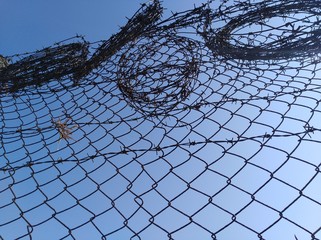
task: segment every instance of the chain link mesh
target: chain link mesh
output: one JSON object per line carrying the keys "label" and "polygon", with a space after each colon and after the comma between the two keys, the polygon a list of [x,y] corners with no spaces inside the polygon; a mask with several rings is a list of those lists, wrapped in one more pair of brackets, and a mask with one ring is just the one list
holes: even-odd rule
{"label": "chain link mesh", "polygon": [[219,5],[213,0],[191,10],[172,14],[169,18],[162,18],[162,6],[157,0],[142,6],[121,30],[108,40],[92,43],[79,36],[60,42],[55,45],[36,52],[1,58],[0,69],[0,144],[0,239],[50,239],[294,239],[320,239],[321,196],[320,191],[321,96],[320,71],[320,0],[281,1],[224,1]]}

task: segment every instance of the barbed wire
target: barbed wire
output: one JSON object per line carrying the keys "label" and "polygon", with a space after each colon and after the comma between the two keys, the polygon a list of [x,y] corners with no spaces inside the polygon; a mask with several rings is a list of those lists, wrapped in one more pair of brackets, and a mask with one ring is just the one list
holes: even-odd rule
{"label": "barbed wire", "polygon": [[38,51],[0,58],[0,119],[0,183],[0,239],[62,239],[235,239],[321,239],[319,216],[321,211],[319,146],[321,142],[321,130],[319,126],[321,86],[319,48],[319,2],[310,0],[292,1],[224,1],[219,5],[213,0],[192,9],[162,17],[163,9],[159,1],[154,0],[143,5],[120,31],[107,40],[90,43],[79,35]]}

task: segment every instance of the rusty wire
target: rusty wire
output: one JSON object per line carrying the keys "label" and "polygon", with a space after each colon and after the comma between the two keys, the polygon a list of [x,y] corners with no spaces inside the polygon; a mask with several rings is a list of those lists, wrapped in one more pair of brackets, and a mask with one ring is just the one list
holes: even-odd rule
{"label": "rusty wire", "polygon": [[78,36],[36,52],[1,58],[0,79],[1,88],[0,127],[0,239],[42,239],[44,235],[49,239],[189,239],[321,239],[319,218],[321,209],[320,184],[320,159],[321,129],[319,125],[321,114],[320,104],[321,88],[319,48],[319,29],[320,1],[223,1],[218,7],[216,1],[209,1],[198,7],[162,19],[162,5],[156,0],[142,6],[119,32],[107,40],[91,43]]}

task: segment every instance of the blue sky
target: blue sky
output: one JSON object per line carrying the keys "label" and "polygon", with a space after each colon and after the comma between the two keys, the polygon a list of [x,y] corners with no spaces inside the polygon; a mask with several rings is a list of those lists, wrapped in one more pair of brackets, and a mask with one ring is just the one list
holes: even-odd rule
{"label": "blue sky", "polygon": [[[71,0],[67,1],[61,0],[54,1],[28,0],[27,1],[17,0],[10,1],[4,0],[0,1],[2,11],[0,18],[1,23],[0,27],[2,38],[0,44],[0,51],[3,55],[21,53],[45,47],[55,42],[68,38],[77,34],[85,36],[88,41],[94,41],[106,39],[113,33],[116,33],[120,27],[126,23],[126,17],[131,17],[144,1],[134,0],[119,0],[115,1],[97,0],[93,1],[85,0]],[[186,0],[182,1],[164,1],[163,6],[173,11],[178,11],[184,9],[188,9],[195,4],[200,4],[202,0]]]}
{"label": "blue sky", "polygon": [[[3,175],[0,180],[0,190],[6,189],[0,196],[0,207],[9,204],[13,196],[7,187],[15,181],[13,189],[18,197],[17,202],[25,211],[38,205],[42,205],[25,214],[30,222],[37,223],[50,218],[54,212],[58,212],[57,218],[39,225],[34,232],[34,239],[57,239],[69,233],[59,225],[59,219],[71,228],[93,217],[90,212],[98,214],[112,205],[102,193],[113,199],[125,192],[124,197],[115,200],[117,208],[128,218],[137,208],[134,195],[126,190],[130,181],[134,182],[131,191],[144,200],[144,207],[154,214],[167,207],[164,198],[172,199],[173,207],[156,215],[157,223],[169,231],[175,231],[190,220],[178,211],[194,216],[195,224],[174,233],[175,239],[211,239],[209,233],[199,225],[214,232],[231,222],[232,213],[238,213],[237,221],[259,231],[278,219],[278,211],[283,211],[285,216],[311,231],[317,229],[320,213],[320,206],[303,197],[288,209],[283,209],[299,195],[298,191],[286,185],[282,180],[300,189],[312,178],[319,161],[316,153],[308,158],[314,165],[304,164],[301,160],[319,147],[305,138],[297,149],[297,138],[275,138],[268,141],[263,149],[259,140],[241,142],[232,147],[228,143],[196,145],[192,147],[168,148],[162,154],[150,151],[139,156],[139,162],[131,161],[136,155],[113,156],[110,152],[119,150],[120,144],[114,142],[110,135],[116,136],[134,148],[149,148],[151,143],[174,144],[178,141],[185,143],[191,140],[201,141],[205,139],[222,140],[236,138],[240,135],[249,137],[270,133],[274,127],[281,131],[302,131],[302,123],[291,118],[303,113],[306,121],[310,108],[302,108],[303,104],[312,104],[304,94],[293,101],[292,96],[286,95],[273,102],[262,100],[253,101],[243,105],[239,102],[223,104],[219,110],[204,106],[203,113],[195,111],[179,120],[193,122],[194,132],[187,127],[173,129],[156,126],[153,122],[142,120],[128,124],[110,124],[108,130],[89,126],[85,130],[94,147],[86,148],[79,156],[93,155],[97,146],[107,153],[109,160],[99,157],[93,162],[89,161],[77,168],[67,164],[54,168],[35,167],[37,175],[30,179],[30,168],[23,169],[13,176]],[[0,54],[5,56],[37,50],[78,34],[90,42],[106,39],[116,32],[139,7],[142,1],[134,0],[49,0],[0,0],[1,11],[0,18]],[[6,130],[22,124],[32,128],[36,118],[44,127],[49,117],[61,117],[60,104],[71,111],[81,123],[91,118],[90,114],[85,115],[87,109],[94,112],[101,121],[113,113],[108,111],[103,115],[99,115],[103,110],[94,102],[87,101],[86,97],[76,90],[71,92],[61,92],[59,96],[49,95],[47,99],[48,106],[44,106],[43,100],[37,95],[16,100],[6,95],[1,104],[2,128]],[[72,151],[62,141],[58,144],[56,135],[49,132],[26,140],[26,147],[18,139],[16,145],[7,142],[6,150],[16,150],[5,154],[6,159],[26,160],[25,149],[33,150],[31,157],[35,159],[47,158],[47,151],[51,151],[53,158],[58,159],[71,155]],[[222,72],[226,71],[226,76],[219,75],[209,86],[218,93],[226,91],[229,87],[221,87],[220,83],[227,84],[230,77],[235,79],[236,98],[247,98],[247,92],[254,92],[264,85],[259,81],[243,86],[261,72],[247,71],[237,78],[233,67],[217,66]],[[25,221],[19,221],[1,227],[2,223],[19,217],[19,209],[12,204],[7,208],[0,208],[0,236],[10,240],[26,232]],[[301,239],[309,239],[309,235],[288,221],[282,219],[265,234],[266,239],[294,239],[294,233]],[[114,209],[95,219],[96,226],[108,232],[123,226],[124,218]],[[257,239],[257,235],[241,225],[235,222],[217,236],[219,240],[240,239]],[[180,11],[201,4],[202,0],[164,0],[165,16],[171,11]],[[139,231],[147,225],[150,215],[146,212],[140,211],[128,222],[134,231]],[[99,239],[99,233],[89,224],[73,232],[77,239]],[[140,234],[142,239],[167,239],[166,234],[153,224]],[[304,193],[315,199],[321,199],[317,188],[320,180],[317,176]],[[77,129],[73,137],[81,140],[71,142],[75,149],[88,145],[89,140],[80,137],[85,133]],[[111,236],[111,240],[128,239],[134,235],[128,228]],[[117,100],[107,102],[102,93],[92,89],[87,92],[108,105]],[[222,95],[213,93],[206,100],[215,102]],[[159,183],[157,189],[163,196],[153,190],[149,191],[155,180]],[[320,114],[316,112],[310,124],[319,122]],[[288,87],[290,92],[301,84],[292,82]],[[89,196],[97,187],[100,182],[102,191]],[[271,92],[279,90],[280,85],[270,85]],[[48,149],[42,149],[43,139],[48,140]],[[296,78],[303,79],[308,74],[301,71]],[[168,125],[178,124],[174,119],[168,119]],[[208,204],[208,198],[215,195],[213,204]],[[74,198],[82,199],[80,208]],[[292,159],[288,162],[286,153],[291,153]],[[190,183],[191,190],[186,191],[186,182]],[[66,185],[69,192],[60,194]],[[69,211],[62,211],[75,204],[77,205]],[[131,110],[119,111],[126,116]],[[72,95],[78,102],[68,101]],[[78,110],[77,104],[81,105],[86,110]],[[290,77],[283,74],[281,82]],[[260,203],[251,199],[253,193]],[[20,103],[16,109],[11,102]],[[121,102],[115,109],[125,107]],[[42,204],[47,198],[51,199],[46,205]],[[226,183],[232,177],[232,186]],[[271,181],[270,176],[271,171],[275,174]],[[120,168],[120,174],[115,171],[116,167]],[[142,172],[141,163],[147,171]],[[245,211],[240,210],[249,203]],[[144,141],[137,141],[144,135]],[[63,175],[58,181],[57,174]],[[200,77],[206,79],[206,73]],[[22,119],[17,123],[17,116]],[[89,179],[85,172],[90,172]],[[79,185],[72,185],[79,180]],[[286,113],[289,117],[282,119]],[[204,115],[207,121],[202,122]],[[193,157],[188,156],[193,151]],[[301,176],[297,177],[299,169]],[[289,70],[288,75],[294,74]],[[261,95],[267,94],[262,90]],[[267,208],[264,204],[274,208]],[[251,119],[252,125],[248,127]]]}
{"label": "blue sky", "polygon": [[[5,56],[38,50],[77,34],[82,35],[89,41],[96,41],[107,39],[127,22],[126,17],[130,17],[140,6],[141,1],[71,1],[45,1],[40,0],[36,1],[0,1],[2,12],[0,19],[0,31],[4,33],[0,43],[0,54]],[[13,176],[4,174],[1,180],[1,206],[8,206],[3,208],[0,220],[0,224],[19,218],[19,211],[10,201],[14,197],[7,187],[13,182],[18,182],[13,186],[14,195],[18,198],[16,201],[23,211],[37,206],[45,200],[44,196],[51,198],[50,205],[58,212],[74,204],[74,198],[67,194],[60,194],[65,184],[70,184],[84,177],[84,171],[78,168],[74,170],[72,166],[65,165],[59,170],[66,173],[60,181],[56,180],[50,185],[51,180],[56,178],[58,170],[52,168],[44,169],[40,167],[37,174],[37,181],[30,179],[30,173],[29,169],[23,169]],[[59,105],[65,101],[67,106],[70,101],[68,94],[61,94],[57,100],[52,95],[47,98],[49,109],[44,106],[39,96],[28,97],[14,100],[9,96],[1,105],[6,113],[3,119],[6,127],[15,128],[20,125],[33,128],[36,119],[43,123],[51,116],[60,115]],[[25,150],[31,151],[36,150],[30,156],[31,160],[42,159],[46,155],[45,151],[36,151],[41,148],[43,136],[33,137],[26,140],[28,148],[19,140],[13,144],[6,144],[6,159],[16,159],[18,166],[20,161],[25,161]],[[65,229],[60,231],[58,222],[54,220],[37,228],[33,233],[34,239],[56,239],[68,234]],[[116,177],[101,186],[105,193],[113,199],[124,191],[129,182],[122,177]],[[0,229],[0,235],[5,239],[12,239],[26,233],[26,222],[17,219],[13,224],[5,225]],[[112,231],[123,225],[123,220],[115,210],[102,218],[98,218],[96,224],[106,231]],[[66,215],[62,212],[58,217],[70,227],[74,226],[92,216],[87,212],[80,211],[76,208]],[[70,150],[64,147],[64,142],[59,143],[49,132],[47,146],[53,153],[52,157],[58,159],[70,155]],[[29,213],[24,213],[31,223],[36,224],[50,217],[54,212],[42,205]],[[99,213],[108,207],[105,197],[98,193],[86,203],[87,199],[84,200],[84,204],[90,207],[92,212]],[[137,208],[132,195],[130,194],[117,203],[123,213],[128,215]],[[115,174],[113,166],[107,162],[103,171],[93,171],[93,177],[98,182],[104,181]],[[195,2],[191,1],[178,2],[168,1],[164,3],[164,7],[176,11],[192,7]],[[97,232],[85,227],[74,233],[77,239],[93,239],[98,238]],[[75,188],[72,192],[80,198],[86,196],[86,192],[96,186],[90,181],[83,181],[80,188]],[[134,186],[133,190],[137,192],[146,191],[152,183],[148,176],[143,176]],[[149,171],[154,174],[154,178],[161,178],[164,172],[168,171],[168,164],[156,163]],[[155,206],[158,195],[152,194],[144,197],[145,205],[151,209],[159,210],[164,205]],[[130,168],[122,168],[125,175],[128,179],[135,179],[139,173],[140,166],[133,164]],[[131,220],[131,226],[139,230],[150,217],[142,212],[143,216]],[[113,239],[128,239],[132,233],[127,230],[113,235]],[[97,168],[101,159],[97,159],[96,163],[86,165],[86,171]],[[163,192],[172,184],[169,180],[160,185]],[[160,216],[160,221],[168,224],[173,217]],[[117,143],[109,146],[109,150],[119,151]],[[146,134],[147,123],[144,127],[138,127],[142,134]],[[146,235],[154,234],[157,229],[151,228]],[[98,138],[100,133],[96,132],[90,136],[94,139]],[[123,134],[116,125],[115,135]],[[43,194],[36,190],[38,185],[42,185]],[[17,103],[23,109],[16,109],[11,103]],[[78,102],[86,105],[86,99],[80,98]],[[86,149],[85,154],[91,154],[94,149]],[[156,142],[160,140],[154,134],[151,138]],[[140,161],[148,161],[149,157],[141,157]],[[102,144],[110,144],[108,139],[104,139]],[[121,130],[128,131],[128,127],[123,126]],[[132,141],[128,136],[123,141]],[[162,172],[155,171],[161,166]],[[74,108],[72,101],[69,107]],[[20,116],[21,120],[13,120]],[[117,163],[118,159],[114,164],[124,165],[121,163]],[[87,145],[86,141],[80,144]],[[151,153],[153,158],[158,157]],[[38,113],[33,114],[32,109]],[[146,183],[142,182],[146,178]],[[48,232],[52,233],[48,237]],[[71,170],[71,174],[67,174]]]}

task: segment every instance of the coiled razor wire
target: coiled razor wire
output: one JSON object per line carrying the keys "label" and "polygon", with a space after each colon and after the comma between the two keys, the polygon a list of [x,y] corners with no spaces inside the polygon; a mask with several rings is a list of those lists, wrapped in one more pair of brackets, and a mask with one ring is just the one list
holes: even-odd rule
{"label": "coiled razor wire", "polygon": [[162,6],[157,0],[143,5],[120,31],[107,40],[91,43],[79,36],[58,43],[50,47],[35,52],[0,58],[0,132],[0,238],[5,239],[246,239],[321,239],[321,197],[320,190],[321,98],[319,44],[320,34],[319,19],[321,2],[306,0],[294,1],[224,1],[220,4],[212,0],[192,9],[162,18]]}

